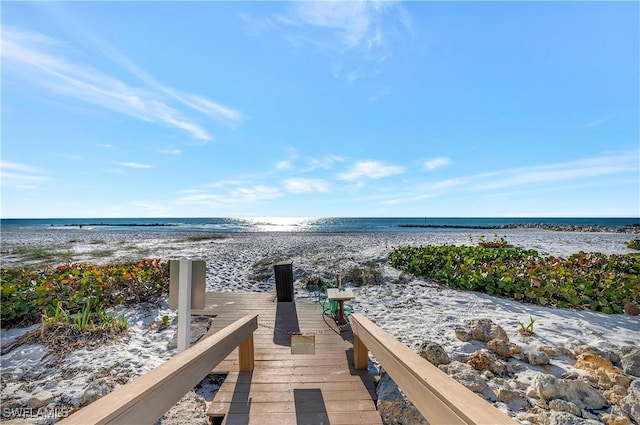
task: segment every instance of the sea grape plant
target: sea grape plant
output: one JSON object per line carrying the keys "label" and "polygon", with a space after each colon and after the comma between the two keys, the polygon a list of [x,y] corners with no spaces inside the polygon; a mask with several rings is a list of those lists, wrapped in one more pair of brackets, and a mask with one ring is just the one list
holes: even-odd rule
{"label": "sea grape plant", "polygon": [[626,246],[630,249],[636,250],[640,250],[640,239],[635,238],[637,239],[632,239],[626,242]]}
{"label": "sea grape plant", "polygon": [[509,297],[524,302],[567,308],[589,309],[606,313],[622,313],[626,304],[639,301],[640,293],[640,253],[613,255],[580,252],[567,258],[541,256],[537,251],[522,248],[443,245],[445,246],[399,247],[393,250],[389,257],[392,266],[414,274],[429,277],[455,288],[478,291],[493,295]]}
{"label": "sea grape plant", "polygon": [[169,270],[168,263],[157,259],[144,259],[134,262],[117,264],[97,265],[78,263],[65,264],[40,270],[32,270],[28,268],[4,268],[0,269],[2,327],[25,325],[40,322],[42,314],[52,310],[63,309],[70,314],[81,313],[90,302],[90,309],[103,309],[120,304],[133,305],[143,302],[153,302],[168,291]]}

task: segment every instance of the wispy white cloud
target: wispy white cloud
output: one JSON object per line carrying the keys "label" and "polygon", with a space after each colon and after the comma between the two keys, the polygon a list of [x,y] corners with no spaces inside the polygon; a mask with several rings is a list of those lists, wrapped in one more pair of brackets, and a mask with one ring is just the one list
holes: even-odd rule
{"label": "wispy white cloud", "polygon": [[384,199],[377,202],[378,205],[390,205],[410,203],[437,197],[446,192],[462,185],[466,182],[466,178],[453,178],[431,183],[422,184],[413,186],[410,191],[399,189],[396,194],[390,197],[385,195]]}
{"label": "wispy white cloud", "polygon": [[205,187],[212,188],[221,188],[237,186],[250,186],[255,185],[254,181],[247,179],[224,179],[205,185]]}
{"label": "wispy white cloud", "polygon": [[231,127],[235,127],[244,119],[244,115],[239,111],[211,101],[199,95],[184,94],[161,85],[157,85],[156,87],[160,88],[167,93],[184,104],[225,124]]}
{"label": "wispy white cloud", "polygon": [[210,100],[200,95],[195,94],[185,93],[161,83],[141,68],[129,58],[124,55],[108,42],[97,35],[97,34],[75,20],[76,28],[81,34],[85,38],[99,51],[105,56],[152,88],[169,96],[180,103],[234,128],[244,117],[241,112]]}
{"label": "wispy white cloud", "polygon": [[587,127],[596,127],[608,121],[614,117],[614,114],[610,114],[605,116],[604,116],[597,119],[586,124]]}
{"label": "wispy white cloud", "polygon": [[286,157],[278,162],[275,167],[277,171],[291,170],[298,161],[300,157],[300,152],[299,154],[298,149],[290,145],[286,150]]}
{"label": "wispy white cloud", "polygon": [[440,194],[436,193],[425,193],[427,194],[416,195],[403,198],[395,198],[381,201],[376,203],[378,205],[393,205],[409,203],[417,202],[426,199],[437,197]]}
{"label": "wispy white cloud", "polygon": [[49,181],[50,177],[40,169],[27,164],[2,160],[0,163],[0,180],[3,186],[23,189],[34,190],[41,188],[35,184],[42,183]]}
{"label": "wispy white cloud", "polygon": [[508,191],[537,190],[556,189],[560,187],[570,185],[578,185],[583,188],[598,185],[604,177],[620,176],[635,174],[634,180],[640,183],[637,176],[640,171],[640,151],[636,150],[627,151],[604,154],[600,156],[572,161],[533,166],[513,168],[444,180],[432,183],[413,184],[411,189],[400,191],[395,195],[379,201],[379,205],[415,202],[427,198],[453,193],[478,193],[488,195]]}
{"label": "wispy white cloud", "polygon": [[142,169],[149,169],[154,167],[152,165],[135,162],[119,162],[118,164],[124,167]]}
{"label": "wispy white cloud", "polygon": [[179,205],[190,204],[198,205],[210,208],[218,208],[239,205],[244,205],[262,201],[275,199],[284,195],[278,188],[266,185],[237,186],[234,181],[229,181],[215,187],[219,190],[212,192],[201,189],[192,189],[185,191],[186,195],[175,200],[174,202]]}
{"label": "wispy white cloud", "polygon": [[44,176],[24,174],[20,173],[9,172],[2,170],[1,173],[2,180],[8,182],[42,182],[50,179]]}
{"label": "wispy white cloud", "polygon": [[385,46],[387,42],[385,37],[384,18],[399,10],[403,10],[401,25],[408,29],[407,24],[411,17],[397,3],[373,1],[319,1],[317,2],[298,2],[291,4],[286,15],[277,17],[284,24],[297,26],[306,25],[326,30],[339,40],[343,48],[352,49],[363,48],[369,51]]}
{"label": "wispy white cloud", "polygon": [[389,176],[400,174],[404,172],[404,167],[398,166],[388,165],[380,161],[360,161],[353,165],[349,171],[337,175],[336,178],[339,180],[351,181],[365,178],[372,179],[377,179]]}
{"label": "wispy white cloud", "polygon": [[181,149],[173,148],[171,149],[163,149],[158,152],[169,155],[180,155],[183,153]]}
{"label": "wispy white cloud", "polygon": [[19,179],[27,181],[44,181],[49,179],[45,172],[36,167],[19,162],[6,161],[2,160],[0,163],[0,169],[3,179],[7,178],[14,179]]}
{"label": "wispy white cloud", "polygon": [[311,171],[317,169],[323,169],[328,170],[333,168],[334,164],[344,162],[344,158],[340,156],[332,154],[328,154],[323,156],[315,158],[311,158],[308,162],[308,166],[305,171]]}
{"label": "wispy white cloud", "polygon": [[[12,28],[2,27],[2,51],[3,71],[24,79],[30,84],[36,84],[45,89],[49,95],[58,96],[89,104],[130,116],[144,121],[157,123],[180,129],[187,132],[200,141],[211,141],[212,137],[207,130],[192,117],[187,116],[185,112],[198,112],[232,126],[236,125],[243,117],[242,113],[231,108],[213,102],[200,95],[182,93],[158,82],[128,59],[104,43],[100,44],[101,52],[145,83],[146,87],[137,87],[81,64],[69,60],[70,55],[64,44],[43,34]],[[177,109],[182,106],[189,109]]]}
{"label": "wispy white cloud", "polygon": [[[397,2],[355,0],[357,1],[305,1],[288,3],[284,12],[265,19],[262,28],[274,27],[283,29],[285,38],[294,46],[310,45],[319,50],[332,54],[341,59],[338,67],[334,67],[334,77],[344,75],[351,82],[364,77],[371,73],[371,66],[375,68],[392,56],[393,45],[400,34],[412,32],[413,25],[410,14]],[[358,64],[353,62],[354,58],[357,61],[365,61]]]}
{"label": "wispy white cloud", "polygon": [[279,161],[276,165],[276,169],[279,170],[283,170],[290,169],[292,166],[292,164],[290,160],[281,160],[283,161]]}
{"label": "wispy white cloud", "polygon": [[276,164],[276,170],[280,171],[287,170],[293,170],[302,173],[307,173],[319,169],[329,170],[333,168],[336,163],[344,162],[344,158],[334,154],[328,154],[316,157],[311,157],[300,154],[295,148],[290,148],[291,152],[288,158],[280,161]]}
{"label": "wispy white cloud", "polygon": [[446,157],[436,157],[438,158],[434,158],[426,160],[423,166],[423,169],[429,171],[439,168],[451,165],[452,162],[450,158]]}
{"label": "wispy white cloud", "polygon": [[28,165],[23,163],[18,163],[4,160],[0,160],[0,169],[5,170],[9,170],[33,174],[40,174],[43,172],[39,168]]}
{"label": "wispy white cloud", "polygon": [[639,171],[640,159],[640,153],[637,149],[626,153],[607,154],[599,157],[589,158],[567,162],[536,166],[516,168],[481,174],[470,178],[469,190],[484,191],[515,187],[530,186],[544,184],[556,184],[560,182],[577,181],[604,176]]}
{"label": "wispy white cloud", "polygon": [[253,202],[261,200],[267,200],[277,198],[282,196],[281,192],[276,188],[265,185],[257,185],[252,187],[239,187],[232,190],[231,193],[233,199],[238,200],[244,201]]}
{"label": "wispy white cloud", "polygon": [[262,18],[258,17],[246,12],[241,12],[238,16],[243,23],[243,25],[246,31],[253,35],[260,36],[264,31],[271,30],[276,26],[269,17]]}
{"label": "wispy white cloud", "polygon": [[330,192],[329,184],[325,180],[319,179],[298,178],[286,179],[284,183],[285,190],[291,193],[298,194],[314,193],[315,192],[322,193],[326,193]]}

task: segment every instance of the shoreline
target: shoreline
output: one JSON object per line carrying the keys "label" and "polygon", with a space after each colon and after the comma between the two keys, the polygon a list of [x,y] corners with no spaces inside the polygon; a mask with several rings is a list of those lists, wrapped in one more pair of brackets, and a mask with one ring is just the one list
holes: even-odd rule
{"label": "shoreline", "polygon": [[630,233],[640,234],[640,218],[585,217],[567,218],[548,217],[544,218],[519,218],[443,217],[437,218],[419,217],[286,217],[221,218],[66,218],[22,219],[1,219],[3,229],[18,227],[27,231],[31,228],[70,229],[74,228],[95,231],[116,230],[171,231],[207,231],[216,233],[269,232],[339,233],[396,232],[459,230],[488,230],[499,231],[511,229],[542,229],[556,231]]}

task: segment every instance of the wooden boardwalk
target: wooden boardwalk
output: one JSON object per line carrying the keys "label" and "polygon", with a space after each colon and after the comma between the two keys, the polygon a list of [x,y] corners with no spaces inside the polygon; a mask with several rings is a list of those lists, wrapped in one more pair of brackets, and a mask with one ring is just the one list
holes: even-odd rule
{"label": "wooden boardwalk", "polygon": [[[259,314],[259,327],[254,333],[255,365],[253,372],[238,372],[238,354],[236,350],[214,369],[211,373],[228,374],[220,389],[215,396],[207,414],[227,425],[248,424],[346,425],[350,424],[370,425],[382,423],[375,406],[375,393],[372,377],[365,371],[356,371],[353,367],[353,335],[349,329],[340,332],[331,318],[324,320],[321,308],[317,303],[276,303],[274,293],[207,293],[205,310],[193,311],[193,314],[215,315],[212,327],[207,335],[214,333],[247,314]],[[294,332],[315,336],[315,354],[291,354],[290,334]]]}

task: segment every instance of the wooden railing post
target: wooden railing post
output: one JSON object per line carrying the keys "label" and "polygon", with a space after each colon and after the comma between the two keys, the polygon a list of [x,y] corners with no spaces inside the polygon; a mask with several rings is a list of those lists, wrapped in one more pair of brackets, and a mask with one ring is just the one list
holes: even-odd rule
{"label": "wooden railing post", "polygon": [[356,370],[364,370],[368,369],[368,350],[367,348],[357,335],[354,335],[354,340],[353,344],[354,348],[354,366]]}
{"label": "wooden railing post", "polygon": [[254,367],[254,352],[253,333],[240,344],[239,349],[239,372],[249,372],[253,371]]}

